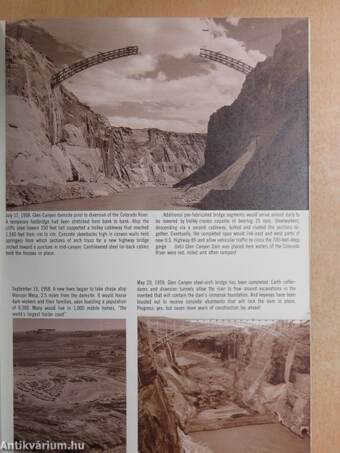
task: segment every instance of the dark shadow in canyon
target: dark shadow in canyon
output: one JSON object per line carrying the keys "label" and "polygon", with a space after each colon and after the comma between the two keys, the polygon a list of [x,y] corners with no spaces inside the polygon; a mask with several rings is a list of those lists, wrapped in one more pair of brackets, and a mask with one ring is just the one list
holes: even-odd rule
{"label": "dark shadow in canyon", "polygon": [[[238,98],[229,106],[225,106],[213,113],[209,119],[205,162],[203,166],[175,185],[175,187],[186,187],[192,194],[193,204],[198,209],[308,209],[308,20],[302,20],[286,28],[282,33],[282,39],[275,48],[273,56],[258,64],[246,78]],[[245,158],[250,150],[252,155]]]}

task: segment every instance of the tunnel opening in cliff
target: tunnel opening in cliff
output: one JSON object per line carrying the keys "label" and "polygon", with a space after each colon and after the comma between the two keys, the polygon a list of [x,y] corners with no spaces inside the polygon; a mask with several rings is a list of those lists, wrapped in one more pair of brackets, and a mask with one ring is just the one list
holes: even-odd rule
{"label": "tunnel opening in cliff", "polygon": [[[272,427],[284,425],[293,435],[291,441],[298,446],[296,452],[309,452],[310,397],[309,382],[309,326],[298,322],[280,322],[264,325],[253,323],[241,327],[229,322],[225,326],[213,324],[162,318],[140,318],[139,325],[139,430],[141,453],[151,452],[143,443],[144,438],[150,436],[153,425],[164,424],[167,419],[166,429],[173,433],[175,452],[180,452],[186,442],[195,442],[196,433],[217,432],[245,427],[268,425],[268,433]],[[159,438],[160,452],[163,444]],[[157,390],[157,397],[151,397]],[[299,441],[305,436],[305,443]],[[203,448],[199,442],[197,448]]]}

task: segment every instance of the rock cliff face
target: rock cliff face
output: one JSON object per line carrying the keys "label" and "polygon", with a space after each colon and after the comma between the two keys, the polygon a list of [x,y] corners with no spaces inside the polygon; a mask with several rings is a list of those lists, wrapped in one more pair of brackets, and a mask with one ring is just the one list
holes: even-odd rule
{"label": "rock cliff face", "polygon": [[241,171],[236,180],[225,179],[225,187],[220,184],[210,187],[208,193],[203,192],[203,199],[197,203],[202,208],[215,209],[306,209],[308,205],[308,21],[304,20],[292,25],[283,31],[281,40],[275,49],[274,55],[258,65],[247,77],[239,95],[232,105],[223,107],[210,116],[208,128],[207,147],[205,153],[205,165],[191,176],[178,184],[199,186],[216,177],[238,162],[255,142],[255,150],[250,159],[242,163]]}
{"label": "rock cliff face", "polygon": [[147,329],[144,323],[140,322],[138,327],[139,341],[138,369],[139,379],[139,409],[138,413],[139,423],[139,430],[138,434],[139,450],[142,453],[151,453],[164,451],[170,453],[182,453],[179,436],[177,430],[176,419],[164,390],[164,382],[158,372],[154,360]]}
{"label": "rock cliff face", "polygon": [[293,328],[278,330],[277,335],[270,332],[263,332],[255,337],[248,357],[249,363],[245,366],[239,366],[237,371],[238,379],[236,383],[236,388],[240,395],[243,402],[261,414],[268,411],[277,415],[280,421],[294,432],[299,435],[309,432],[310,420],[310,369],[308,328]]}
{"label": "rock cliff face", "polygon": [[71,64],[83,58],[83,54],[76,48],[67,44],[57,41],[54,37],[32,20],[23,20],[6,24],[6,35],[17,40],[21,39],[28,43],[37,51],[58,67],[61,67],[66,64]]}
{"label": "rock cliff face", "polygon": [[205,135],[195,133],[189,134],[164,131],[153,129],[134,130],[129,128],[115,127],[110,129],[110,134],[108,140],[109,153],[107,159],[108,177],[124,181],[131,186],[152,185],[164,185],[171,186],[184,176],[189,175],[203,164],[203,151],[205,147]]}
{"label": "rock cliff face", "polygon": [[[281,423],[299,436],[308,435],[310,428],[310,371],[309,324],[277,323],[269,326],[249,327],[222,327],[202,326],[199,330],[196,324],[192,332],[185,333],[156,349],[152,349],[151,345],[166,332],[171,335],[170,331],[162,329],[160,320],[158,330],[149,330],[141,320],[139,334],[139,375],[140,379],[139,402],[139,436],[141,453],[152,451],[144,446],[157,426],[166,427],[166,432],[172,433],[172,441],[176,448],[180,445],[186,452],[197,451],[198,446],[193,443],[189,433],[268,423]],[[157,440],[162,435],[154,431]],[[178,436],[174,435],[176,426]],[[210,451],[202,449],[202,453]]]}
{"label": "rock cliff face", "polygon": [[82,103],[70,92],[60,85],[52,90],[50,84],[50,77],[56,69],[53,63],[30,45],[22,37],[41,43],[41,39],[32,39],[32,33],[25,29],[25,33],[18,34],[12,30],[6,41],[7,97],[7,205],[14,206],[59,199],[103,196],[126,187],[136,187],[144,185],[171,185],[190,174],[203,164],[203,155],[206,139],[203,134],[190,134],[161,131],[156,129],[134,130],[127,128],[111,127],[106,118],[98,114]]}
{"label": "rock cliff face", "polygon": [[298,435],[309,432],[310,416],[310,373],[309,330],[307,326],[296,326],[292,325],[284,328],[277,326],[273,329],[251,329],[235,328],[228,334],[204,333],[190,337],[183,344],[183,350],[219,355],[226,369],[233,372],[233,379],[228,388],[228,393],[234,401],[240,401],[256,413],[264,415],[269,412],[277,416],[282,423]]}

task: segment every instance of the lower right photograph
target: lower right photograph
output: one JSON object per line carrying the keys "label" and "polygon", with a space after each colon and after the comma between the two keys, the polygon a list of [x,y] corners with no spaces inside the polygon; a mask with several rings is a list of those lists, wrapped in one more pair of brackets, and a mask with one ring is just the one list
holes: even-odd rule
{"label": "lower right photograph", "polygon": [[167,317],[138,317],[138,436],[140,453],[164,452],[169,453],[310,453],[310,320],[213,320],[183,319]]}

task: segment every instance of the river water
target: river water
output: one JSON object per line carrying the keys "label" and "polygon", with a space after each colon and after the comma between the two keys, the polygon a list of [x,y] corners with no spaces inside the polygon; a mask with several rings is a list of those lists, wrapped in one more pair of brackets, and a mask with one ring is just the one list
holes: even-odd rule
{"label": "river water", "polygon": [[193,209],[179,204],[183,190],[169,187],[142,187],[127,189],[121,192],[115,193],[109,196],[93,198],[85,198],[65,200],[61,200],[22,206],[13,210],[47,211],[64,210],[64,211],[75,210],[158,210]]}
{"label": "river water", "polygon": [[279,424],[266,424],[264,425],[255,425],[211,431],[206,431],[191,433],[190,436],[197,442],[210,448],[213,453],[310,453],[310,443],[309,438],[301,439],[286,428]]}

